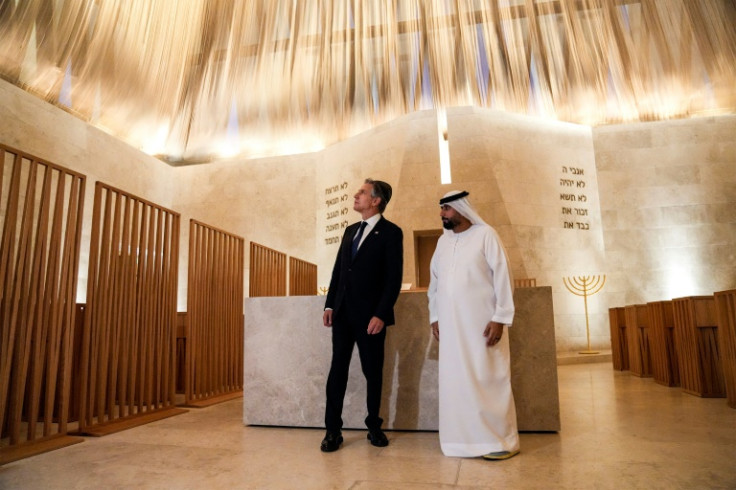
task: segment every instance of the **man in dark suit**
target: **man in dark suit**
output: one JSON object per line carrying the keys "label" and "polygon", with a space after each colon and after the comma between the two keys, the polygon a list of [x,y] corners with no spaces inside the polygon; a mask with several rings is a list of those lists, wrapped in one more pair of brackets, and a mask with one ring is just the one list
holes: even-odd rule
{"label": "man in dark suit", "polygon": [[323,322],[326,327],[332,327],[332,360],[326,388],[326,401],[325,422],[327,433],[321,444],[321,451],[328,452],[338,450],[343,440],[341,433],[343,403],[348,380],[348,373],[354,345],[357,344],[362,370],[366,379],[368,416],[364,419],[369,432],[367,437],[374,446],[383,447],[388,445],[388,439],[381,429],[383,420],[379,417],[383,374],[385,327],[394,324],[394,306],[401,287],[403,260],[403,234],[401,228],[381,216],[391,197],[392,191],[390,184],[367,178],[354,197],[354,210],[361,213],[362,221],[351,225],[345,231],[336,259],[326,300]]}

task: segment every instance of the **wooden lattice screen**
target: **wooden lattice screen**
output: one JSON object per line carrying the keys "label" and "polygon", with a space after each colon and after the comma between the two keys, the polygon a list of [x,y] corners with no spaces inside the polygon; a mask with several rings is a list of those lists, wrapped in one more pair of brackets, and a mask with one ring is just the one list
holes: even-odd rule
{"label": "wooden lattice screen", "polygon": [[294,257],[289,257],[289,295],[295,296],[317,295],[317,265]]}
{"label": "wooden lattice screen", "polygon": [[255,243],[251,241],[250,248],[249,292],[249,297],[272,296],[286,296],[286,254]]}
{"label": "wooden lattice screen", "polygon": [[186,339],[186,365],[185,396],[187,404],[206,399],[212,399],[242,393],[243,385],[243,323],[244,273],[244,239],[191,219],[189,239],[188,296],[188,321]]}
{"label": "wooden lattice screen", "polygon": [[2,437],[0,452],[0,464],[82,440],[66,436],[69,417],[72,345],[85,181],[84,176],[13,149],[0,145],[2,169],[0,176],[0,220],[2,236],[0,243],[0,430]]}
{"label": "wooden lattice screen", "polygon": [[180,217],[177,213],[98,182],[95,191],[81,367],[80,433],[98,435],[180,412],[173,408],[175,401],[175,329]]}
{"label": "wooden lattice screen", "polygon": [[514,279],[514,287],[517,288],[532,288],[536,287],[536,279],[534,278],[523,278],[519,279]]}

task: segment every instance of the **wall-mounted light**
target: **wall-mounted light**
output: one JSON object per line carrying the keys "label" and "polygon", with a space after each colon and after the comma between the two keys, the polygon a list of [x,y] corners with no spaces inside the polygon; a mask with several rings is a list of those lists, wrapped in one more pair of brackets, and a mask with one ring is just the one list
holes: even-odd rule
{"label": "wall-mounted light", "polygon": [[693,268],[682,263],[688,261],[683,257],[677,257],[678,263],[672,263],[665,271],[666,297],[671,298],[678,298],[698,294],[699,289],[694,277]]}
{"label": "wall-mounted light", "polygon": [[437,123],[438,131],[439,153],[441,177],[441,184],[449,184],[452,182],[451,173],[449,147],[446,109],[441,107],[437,109]]}

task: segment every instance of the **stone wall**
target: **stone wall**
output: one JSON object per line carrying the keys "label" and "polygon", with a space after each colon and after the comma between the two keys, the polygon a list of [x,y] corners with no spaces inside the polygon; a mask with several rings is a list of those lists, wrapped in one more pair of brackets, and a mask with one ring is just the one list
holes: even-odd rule
{"label": "stone wall", "polygon": [[601,195],[600,203],[603,220],[605,250],[610,280],[606,291],[608,304],[618,306],[695,295],[707,295],[736,286],[736,115],[688,120],[632,124],[598,128],[593,131],[593,136]]}
{"label": "stone wall", "polygon": [[536,278],[538,286],[551,286],[554,301],[557,352],[569,352],[586,348],[586,324],[582,298],[566,291],[562,277],[607,275],[603,291],[588,301],[592,348],[609,349],[608,307],[691,294],[706,294],[736,286],[736,142],[736,116],[726,116],[591,128],[470,107],[448,109],[448,136],[453,184],[441,185],[435,112],[418,111],[310,154],[246,160],[233,159],[173,168],[7,83],[0,80],[0,121],[0,142],[88,175],[79,300],[84,300],[94,181],[99,180],[182,213],[179,309],[186,310],[186,278],[189,218],[196,219],[318,265],[320,286],[327,286],[343,225],[359,219],[352,209],[352,196],[366,177],[387,180],[395,190],[385,216],[403,227],[405,254],[404,282],[416,284],[413,231],[440,229],[437,200],[450,189],[466,189],[479,213],[498,230],[509,252],[515,277]]}

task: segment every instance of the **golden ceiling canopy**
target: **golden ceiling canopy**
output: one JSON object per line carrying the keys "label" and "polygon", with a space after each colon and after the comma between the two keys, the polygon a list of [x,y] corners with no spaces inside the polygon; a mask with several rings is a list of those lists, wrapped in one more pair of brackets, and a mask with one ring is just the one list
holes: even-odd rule
{"label": "golden ceiling canopy", "polygon": [[0,77],[68,111],[132,145],[173,164],[196,163],[226,156],[252,157],[312,151],[415,110],[470,105],[590,125],[736,112],[736,3],[732,0],[313,0],[0,0]]}

